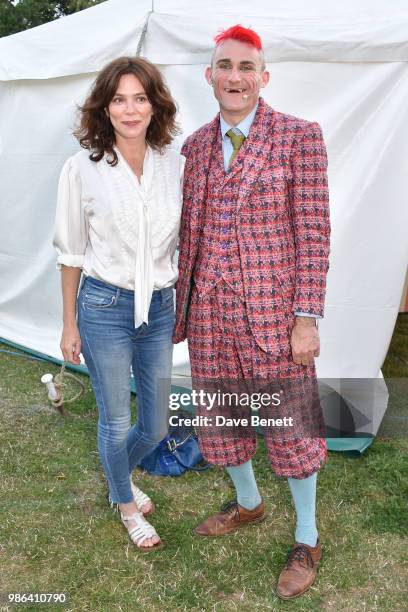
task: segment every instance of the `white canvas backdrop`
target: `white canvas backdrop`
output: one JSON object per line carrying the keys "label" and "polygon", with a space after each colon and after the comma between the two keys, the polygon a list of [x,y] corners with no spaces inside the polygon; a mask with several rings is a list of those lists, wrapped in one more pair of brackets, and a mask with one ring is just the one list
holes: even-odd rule
{"label": "white canvas backdrop", "polygon": [[[239,22],[257,28],[263,39],[271,81],[263,96],[276,109],[321,123],[328,148],[331,201],[332,243],[325,316],[321,323],[322,355],[317,362],[320,377],[377,377],[387,350],[398,309],[407,262],[408,209],[405,186],[408,166],[408,44],[408,11],[402,2],[361,2],[357,9],[352,1],[329,9],[324,2],[252,2],[248,16],[248,3],[224,1],[221,15],[219,3],[165,1],[152,3],[147,1],[111,0],[97,7],[0,41],[0,336],[51,356],[60,357],[61,304],[58,274],[52,245],[56,187],[62,163],[79,148],[71,134],[75,121],[75,106],[83,100],[97,70],[109,60],[124,54],[135,54],[144,24],[148,21],[142,54],[160,66],[180,107],[180,120],[185,136],[212,118],[218,108],[202,73],[211,55],[212,38],[217,29]],[[176,346],[175,371],[187,369],[186,346]]]}

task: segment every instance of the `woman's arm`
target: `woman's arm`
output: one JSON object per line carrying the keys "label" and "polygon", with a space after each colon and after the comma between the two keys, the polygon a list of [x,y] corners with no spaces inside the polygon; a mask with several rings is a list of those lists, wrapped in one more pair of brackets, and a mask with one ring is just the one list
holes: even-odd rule
{"label": "woman's arm", "polygon": [[58,253],[58,266],[61,271],[61,279],[63,299],[63,329],[60,346],[65,361],[75,364],[80,364],[81,343],[76,318],[76,301],[78,289],[84,258],[88,236],[88,224],[81,200],[82,188],[80,174],[75,163],[75,158],[69,158],[64,165],[59,180],[56,216],[56,225],[53,243]]}
{"label": "woman's arm", "polygon": [[60,346],[65,361],[75,364],[80,364],[81,341],[76,319],[76,301],[81,273],[81,269],[76,267],[70,267],[63,265],[61,267],[61,278],[63,301],[63,329]]}

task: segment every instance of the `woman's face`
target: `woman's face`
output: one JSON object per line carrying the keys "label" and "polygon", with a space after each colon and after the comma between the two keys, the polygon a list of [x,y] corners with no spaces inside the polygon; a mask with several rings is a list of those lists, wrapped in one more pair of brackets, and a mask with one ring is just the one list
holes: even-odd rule
{"label": "woman's face", "polygon": [[108,113],[115,133],[116,141],[122,139],[127,139],[145,140],[147,129],[150,123],[153,112],[153,108],[149,101],[142,85],[136,76],[132,74],[126,74],[120,78],[116,92],[108,107]]}

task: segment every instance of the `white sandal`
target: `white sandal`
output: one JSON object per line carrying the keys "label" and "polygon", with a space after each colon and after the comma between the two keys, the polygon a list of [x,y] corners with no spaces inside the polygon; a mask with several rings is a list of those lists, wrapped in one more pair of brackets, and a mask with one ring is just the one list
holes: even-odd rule
{"label": "white sandal", "polygon": [[[129,536],[132,542],[143,552],[147,552],[163,548],[164,544],[161,540],[157,543],[151,546],[142,546],[143,542],[155,536],[159,537],[155,529],[143,516],[142,512],[136,512],[129,516],[124,516],[121,511],[120,515],[122,521],[128,532]],[[135,527],[129,530],[126,524],[129,521],[133,521],[137,524]]]}
{"label": "white sandal", "polygon": [[[140,512],[145,516],[151,515],[155,510],[155,505],[148,495],[139,489],[133,482],[131,475],[130,480],[131,489],[133,496],[135,502],[139,512]],[[117,502],[113,502],[109,493],[108,496],[108,500],[111,508],[119,509]],[[142,512],[142,507],[150,503],[152,507],[146,512]]]}
{"label": "white sandal", "polygon": [[[151,515],[155,510],[155,506],[153,502],[149,497],[149,496],[139,489],[133,482],[130,476],[130,481],[132,493],[137,507],[140,512],[145,516]],[[142,512],[142,507],[148,504],[152,505],[149,510],[145,512]]]}

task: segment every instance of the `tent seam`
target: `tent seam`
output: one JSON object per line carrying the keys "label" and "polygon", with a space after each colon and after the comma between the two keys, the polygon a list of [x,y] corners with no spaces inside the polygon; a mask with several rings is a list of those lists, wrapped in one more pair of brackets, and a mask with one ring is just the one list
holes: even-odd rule
{"label": "tent seam", "polygon": [[143,46],[147,31],[150,17],[154,11],[152,10],[148,12],[145,24],[144,25],[139,39],[136,51],[136,56],[139,57],[141,53],[142,47]]}

